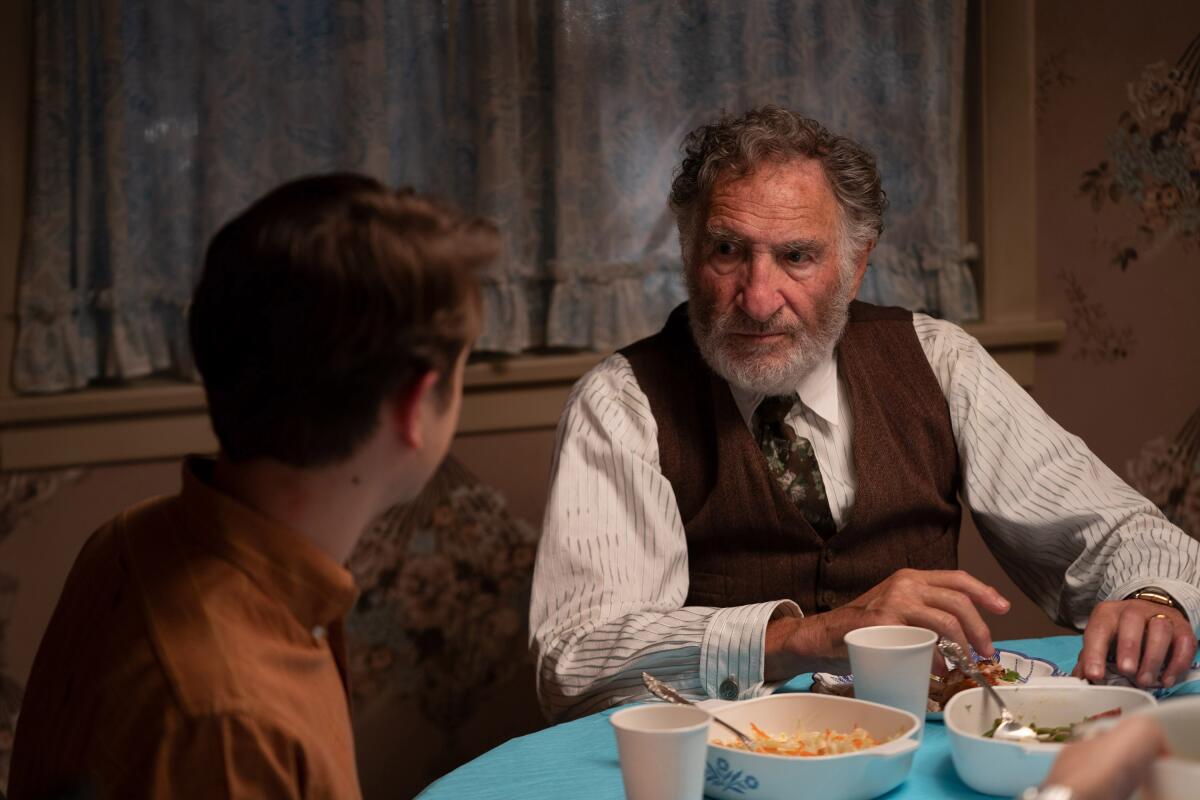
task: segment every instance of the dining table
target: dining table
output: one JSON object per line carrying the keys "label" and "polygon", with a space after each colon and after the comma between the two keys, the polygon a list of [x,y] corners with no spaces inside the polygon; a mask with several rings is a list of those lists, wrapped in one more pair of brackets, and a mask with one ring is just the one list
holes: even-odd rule
{"label": "dining table", "polygon": [[[615,738],[609,719],[613,708],[512,739],[441,777],[418,796],[422,800],[488,800],[493,799],[547,800],[565,798],[584,800],[619,800],[625,797]],[[886,800],[935,800],[942,798],[992,798],[968,788],[959,778],[952,762],[949,739],[942,721],[929,719],[906,782],[885,795]],[[1069,635],[995,642],[998,648],[1051,661],[1067,674],[1075,666],[1082,641],[1081,636]],[[806,692],[812,685],[812,674],[802,674],[776,690],[783,692]],[[819,797],[811,792],[797,792],[797,797]]]}

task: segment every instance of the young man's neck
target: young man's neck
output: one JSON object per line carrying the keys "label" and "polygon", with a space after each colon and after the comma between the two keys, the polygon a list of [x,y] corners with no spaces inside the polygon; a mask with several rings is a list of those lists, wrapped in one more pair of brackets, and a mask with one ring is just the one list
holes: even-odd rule
{"label": "young man's neck", "polygon": [[275,461],[262,459],[238,463],[232,462],[223,455],[218,456],[213,475],[216,487],[263,515],[290,528],[318,547],[340,564],[344,564],[367,526],[389,504],[382,487],[354,460],[327,467],[300,469]]}

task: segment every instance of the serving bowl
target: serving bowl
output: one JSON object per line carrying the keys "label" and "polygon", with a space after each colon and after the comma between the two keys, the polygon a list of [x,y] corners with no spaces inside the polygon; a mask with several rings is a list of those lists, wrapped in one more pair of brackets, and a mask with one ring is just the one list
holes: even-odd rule
{"label": "serving bowl", "polygon": [[[954,766],[964,783],[981,793],[1012,797],[1028,787],[1043,782],[1063,744],[1027,743],[992,739],[983,736],[999,715],[995,703],[987,699],[982,689],[974,688],[956,694],[947,704],[944,715]],[[1149,693],[1134,688],[1111,686],[1094,686],[1064,678],[1062,686],[1042,685],[994,687],[1019,721],[1042,727],[1053,727],[1077,723],[1087,717],[1118,708],[1125,714],[1156,705],[1156,701]]]}
{"label": "serving bowl", "polygon": [[884,744],[855,752],[837,755],[802,757],[757,753],[717,744],[735,737],[715,722],[710,725],[705,775],[705,796],[722,800],[795,800],[806,787],[819,787],[822,800],[869,800],[884,794],[905,780],[919,743],[913,736],[919,732],[919,722],[912,713],[861,700],[824,695],[789,692],[720,706],[721,719],[749,732],[751,723],[770,733],[832,729],[847,733],[858,725]]}

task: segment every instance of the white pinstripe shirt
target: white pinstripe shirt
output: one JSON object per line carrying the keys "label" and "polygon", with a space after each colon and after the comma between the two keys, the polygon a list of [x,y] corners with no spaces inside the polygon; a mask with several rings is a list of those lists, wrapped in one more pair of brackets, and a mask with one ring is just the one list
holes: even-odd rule
{"label": "white pinstripe shirt", "polygon": [[[770,691],[763,678],[765,628],[773,614],[801,615],[798,605],[787,599],[731,608],[683,607],[688,590],[688,548],[673,489],[660,470],[656,422],[626,358],[616,353],[577,382],[561,420],[531,600],[531,638],[538,655],[538,692],[545,712],[553,718],[576,717],[644,695],[639,674],[646,669],[691,696],[717,696],[722,683],[731,679],[742,699]],[[1160,585],[1180,601],[1194,626],[1200,619],[1200,544],[1167,521],[1155,507],[1116,476],[1077,438],[1052,421],[970,335],[952,323],[914,314],[914,329],[948,403],[962,471],[962,496],[988,546],[1015,582],[1059,623],[1081,628],[1099,600],[1119,598],[1149,584]],[[813,443],[835,521],[841,527],[854,499],[856,482],[851,446],[852,424],[846,391],[840,386],[833,358],[806,377],[787,422]],[[761,397],[733,392],[747,425]]]}

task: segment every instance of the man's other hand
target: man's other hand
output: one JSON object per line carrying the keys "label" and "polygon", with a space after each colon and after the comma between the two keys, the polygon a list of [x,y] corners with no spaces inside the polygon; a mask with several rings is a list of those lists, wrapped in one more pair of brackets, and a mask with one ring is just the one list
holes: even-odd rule
{"label": "man's other hand", "polygon": [[1170,607],[1144,600],[1103,601],[1095,607],[1085,628],[1083,646],[1073,674],[1095,682],[1104,677],[1107,658],[1115,638],[1115,660],[1117,672],[1144,689],[1160,684],[1170,688],[1189,670],[1197,649],[1197,639],[1191,626],[1182,613]]}
{"label": "man's other hand", "polygon": [[994,652],[990,632],[980,613],[980,609],[999,614],[1007,613],[1011,605],[999,592],[963,571],[927,571],[901,569],[848,604],[824,613],[798,618],[781,618],[771,621],[767,626],[765,676],[768,681],[786,680],[799,673],[844,664],[847,657],[844,635],[853,629],[876,625],[911,625],[927,628],[966,647],[973,646],[981,655],[989,656]]}

